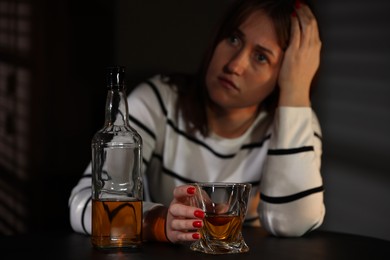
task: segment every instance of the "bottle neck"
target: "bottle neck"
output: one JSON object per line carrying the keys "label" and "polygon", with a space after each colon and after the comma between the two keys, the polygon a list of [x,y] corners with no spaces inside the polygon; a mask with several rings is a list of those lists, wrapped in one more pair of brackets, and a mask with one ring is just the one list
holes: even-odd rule
{"label": "bottle neck", "polygon": [[106,104],[105,126],[129,126],[128,119],[128,109],[127,98],[124,87],[119,87],[115,86],[108,89]]}

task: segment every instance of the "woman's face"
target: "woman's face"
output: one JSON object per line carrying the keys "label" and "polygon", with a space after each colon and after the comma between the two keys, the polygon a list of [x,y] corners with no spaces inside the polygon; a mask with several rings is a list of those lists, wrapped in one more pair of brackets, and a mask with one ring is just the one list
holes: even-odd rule
{"label": "woman's face", "polygon": [[213,103],[224,109],[233,109],[253,107],[257,107],[272,91],[275,87],[283,56],[283,52],[279,44],[273,21],[263,11],[259,10],[251,14],[232,35],[218,43],[215,49],[208,68],[206,76],[206,84],[208,93],[210,98]]}

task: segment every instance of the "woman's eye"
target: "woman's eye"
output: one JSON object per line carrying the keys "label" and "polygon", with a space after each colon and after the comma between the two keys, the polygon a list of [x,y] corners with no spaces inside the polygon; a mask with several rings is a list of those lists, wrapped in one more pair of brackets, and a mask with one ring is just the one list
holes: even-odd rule
{"label": "woman's eye", "polygon": [[259,63],[264,63],[268,61],[267,56],[263,54],[259,53],[258,52],[255,56],[256,61],[261,62]]}
{"label": "woman's eye", "polygon": [[239,43],[239,39],[236,35],[232,35],[228,37],[228,40],[231,44],[236,45]]}

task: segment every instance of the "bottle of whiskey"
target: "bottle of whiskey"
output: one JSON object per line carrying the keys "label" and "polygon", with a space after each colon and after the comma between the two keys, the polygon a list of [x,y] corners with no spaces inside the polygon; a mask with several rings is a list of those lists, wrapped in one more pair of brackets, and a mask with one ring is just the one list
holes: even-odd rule
{"label": "bottle of whiskey", "polygon": [[142,244],[142,212],[143,186],[141,169],[142,163],[142,138],[129,123],[127,98],[125,86],[125,67],[108,67],[107,72],[107,95],[104,127],[95,134],[92,140],[92,230],[91,241],[94,247],[100,249],[138,249]]}

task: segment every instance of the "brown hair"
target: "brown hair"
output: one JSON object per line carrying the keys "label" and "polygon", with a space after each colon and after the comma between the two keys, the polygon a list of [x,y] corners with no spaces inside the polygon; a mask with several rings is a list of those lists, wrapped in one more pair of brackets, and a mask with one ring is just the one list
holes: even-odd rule
{"label": "brown hair", "polygon": [[[218,27],[215,34],[201,64],[197,74],[193,77],[189,77],[182,75],[171,75],[169,82],[178,87],[178,108],[183,113],[187,129],[191,134],[198,129],[204,136],[208,136],[209,130],[207,125],[206,108],[206,104],[207,96],[205,84],[205,78],[209,63],[212,57],[214,51],[219,42],[228,37],[254,12],[258,10],[263,10],[273,20],[278,37],[279,43],[282,49],[286,49],[288,44],[290,35],[291,17],[293,10],[293,0],[235,0],[226,13]],[[278,87],[276,87],[274,92],[269,95],[262,103],[265,109],[272,113],[276,106],[278,94]]]}

